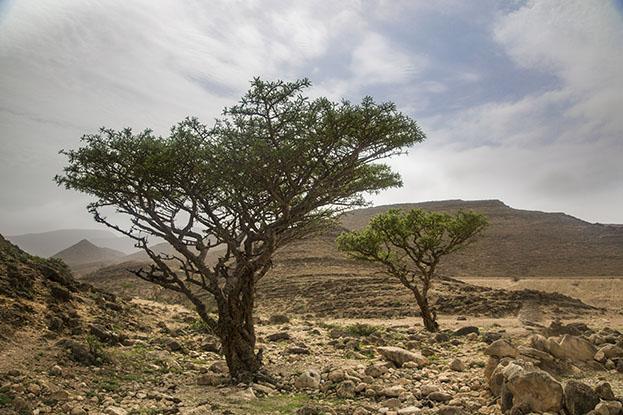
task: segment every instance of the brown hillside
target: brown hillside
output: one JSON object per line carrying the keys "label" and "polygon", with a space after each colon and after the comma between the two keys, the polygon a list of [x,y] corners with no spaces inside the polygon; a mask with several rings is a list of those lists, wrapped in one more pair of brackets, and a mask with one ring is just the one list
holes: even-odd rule
{"label": "brown hillside", "polygon": [[484,234],[471,246],[447,259],[442,265],[441,272],[449,276],[514,276],[518,277],[535,276],[618,276],[623,275],[623,227],[610,225],[592,224],[562,213],[549,213],[514,209],[497,200],[475,201],[449,200],[445,201],[383,206],[357,210],[344,216],[341,223],[348,229],[357,229],[366,225],[371,217],[392,208],[408,209],[413,208],[421,208],[439,211],[452,212],[459,210],[473,210],[483,213],[488,217],[490,224]]}

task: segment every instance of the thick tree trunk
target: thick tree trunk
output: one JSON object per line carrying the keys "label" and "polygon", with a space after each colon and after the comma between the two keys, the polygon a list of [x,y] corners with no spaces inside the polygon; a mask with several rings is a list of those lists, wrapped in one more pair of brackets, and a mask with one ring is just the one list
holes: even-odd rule
{"label": "thick tree trunk", "polygon": [[249,382],[254,380],[262,365],[260,355],[255,353],[255,338],[254,334],[249,335],[249,330],[243,322],[233,319],[227,317],[221,316],[219,326],[219,335],[222,345],[222,350],[225,356],[232,380],[239,382]]}
{"label": "thick tree trunk", "polygon": [[242,276],[244,278],[241,289],[228,292],[226,296],[218,305],[219,311],[218,332],[222,345],[222,349],[225,356],[232,380],[240,382],[249,382],[255,380],[262,366],[261,353],[255,353],[256,338],[253,319],[254,297],[254,289],[253,274]]}

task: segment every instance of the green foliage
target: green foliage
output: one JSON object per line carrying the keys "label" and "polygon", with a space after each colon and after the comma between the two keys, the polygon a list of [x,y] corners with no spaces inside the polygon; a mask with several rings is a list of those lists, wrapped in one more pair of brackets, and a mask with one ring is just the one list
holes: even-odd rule
{"label": "green foliage", "polygon": [[206,322],[199,318],[192,320],[192,323],[189,324],[189,329],[195,332],[204,333],[211,333],[210,327],[206,324]]}
{"label": "green foliage", "polygon": [[[223,117],[211,128],[194,119],[187,119],[172,128],[169,137],[157,137],[149,129],[135,134],[130,128],[119,131],[102,128],[100,133],[82,136],[82,148],[61,152],[68,157],[69,164],[55,180],[61,185],[93,195],[98,199],[88,207],[99,221],[109,223],[98,211],[107,205],[134,218],[134,228],[125,231],[135,236],[140,232],[163,237],[198,237],[187,232],[195,227],[202,227],[220,242],[226,242],[240,233],[259,232],[269,228],[284,238],[327,222],[338,211],[365,203],[360,194],[400,185],[400,177],[387,166],[376,161],[402,152],[404,148],[423,140],[425,136],[414,121],[397,111],[393,103],[376,103],[368,96],[358,106],[345,101],[338,104],[323,98],[311,100],[301,94],[310,84],[308,80],[267,82],[255,78],[249,91],[241,100],[240,104],[224,110]],[[179,214],[195,216],[182,236],[167,220]]]}
{"label": "green foliage", "polygon": [[411,272],[427,277],[431,277],[441,257],[454,252],[464,247],[487,226],[487,219],[479,213],[460,211],[454,215],[446,213],[432,212],[419,209],[404,211],[392,209],[373,218],[367,227],[359,231],[343,233],[337,239],[338,248],[359,259],[381,263],[387,266],[392,274],[406,275]]}
{"label": "green foliage", "polygon": [[95,336],[91,335],[87,335],[85,339],[90,353],[94,356],[98,364],[102,364],[110,361],[110,357],[104,348],[104,344],[98,340]]}
{"label": "green foliage", "polygon": [[11,397],[8,396],[3,393],[0,393],[0,407],[3,406],[8,406],[12,401]]}
{"label": "green foliage", "polygon": [[380,331],[380,327],[364,323],[355,323],[357,324],[350,325],[345,327],[345,332],[355,337],[366,337],[372,334],[376,333]]}

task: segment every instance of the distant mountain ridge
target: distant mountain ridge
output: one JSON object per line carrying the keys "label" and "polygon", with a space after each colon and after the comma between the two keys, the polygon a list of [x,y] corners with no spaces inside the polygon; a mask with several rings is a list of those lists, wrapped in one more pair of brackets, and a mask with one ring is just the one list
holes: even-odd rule
{"label": "distant mountain ridge", "polygon": [[118,260],[127,256],[124,252],[118,251],[113,249],[101,247],[95,245],[86,239],[84,239],[79,242],[53,255],[52,258],[62,259],[70,267],[78,265],[89,264],[98,262],[107,263]]}
{"label": "distant mountain ridge", "polygon": [[23,234],[24,235],[6,236],[7,240],[17,245],[23,250],[30,254],[46,258],[85,239],[100,247],[109,248],[129,254],[136,251],[133,241],[129,240],[128,238],[120,237],[111,231],[95,229],[63,229],[46,232]]}

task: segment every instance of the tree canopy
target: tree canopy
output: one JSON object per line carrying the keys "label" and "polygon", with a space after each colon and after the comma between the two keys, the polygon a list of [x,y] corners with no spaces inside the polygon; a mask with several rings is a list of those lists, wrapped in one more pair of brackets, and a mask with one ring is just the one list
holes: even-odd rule
{"label": "tree canopy", "polygon": [[[364,204],[363,194],[401,185],[400,177],[381,161],[424,139],[424,135],[414,120],[398,111],[393,103],[377,103],[368,96],[358,104],[332,102],[325,98],[310,99],[301,94],[310,84],[308,80],[267,82],[256,78],[238,104],[225,110],[211,128],[190,117],[174,126],[167,137],[156,136],[151,130],[142,131],[101,129],[99,133],[83,135],[81,148],[61,152],[69,159],[63,173],[55,178],[58,184],[95,196],[88,208],[96,220],[134,239],[153,261],[154,265],[136,272],[139,277],[184,294],[193,302],[202,318],[220,335],[223,343],[239,341],[235,350],[224,351],[233,374],[238,371],[230,363],[241,358],[243,367],[254,372],[258,366],[250,362],[247,350],[255,345],[252,317],[255,284],[269,270],[273,253],[293,239],[306,235],[330,223],[339,212]],[[215,299],[220,313],[217,321],[209,316],[202,301],[193,291],[193,287],[209,292]],[[159,237],[176,249],[176,255],[166,256],[153,251],[149,244],[149,237]],[[224,248],[215,266],[204,263],[208,252],[218,246]],[[119,215],[130,217],[131,225],[125,226]],[[106,208],[116,209],[117,215],[105,216]]]}

